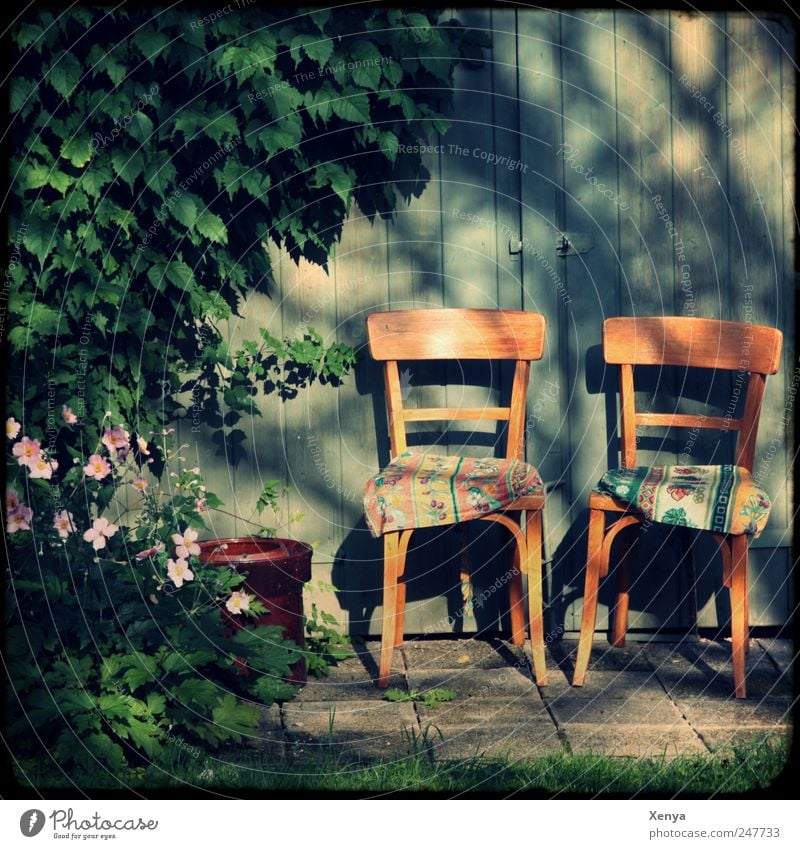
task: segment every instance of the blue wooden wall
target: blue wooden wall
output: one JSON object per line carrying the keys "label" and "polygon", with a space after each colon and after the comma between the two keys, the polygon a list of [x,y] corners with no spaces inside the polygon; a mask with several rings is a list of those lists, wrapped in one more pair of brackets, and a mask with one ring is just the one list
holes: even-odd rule
{"label": "blue wooden wall", "polygon": [[[364,318],[373,310],[450,306],[536,310],[547,318],[547,351],[531,374],[527,455],[549,481],[563,481],[549,500],[547,515],[549,629],[574,631],[579,623],[588,493],[615,457],[616,373],[602,366],[601,320],[614,315],[694,315],[776,325],[786,334],[783,371],[768,382],[755,469],[776,501],[771,525],[753,547],[752,624],[775,625],[788,621],[790,606],[790,446],[785,425],[800,377],[792,340],[794,231],[794,36],[787,20],[752,15],[491,9],[457,11],[460,20],[491,33],[494,49],[483,68],[458,70],[452,128],[423,159],[432,176],[425,192],[390,221],[368,222],[355,207],[328,273],[275,252],[275,285],[272,293],[255,292],[239,321],[230,325],[231,342],[255,336],[260,325],[288,335],[310,323],[330,341],[339,339],[363,349],[355,374],[341,390],[315,386],[290,403],[264,398],[261,416],[247,423],[244,460],[234,465],[211,444],[207,431],[184,432],[211,484],[235,516],[213,514],[216,535],[248,533],[260,521],[254,502],[265,480],[279,477],[289,488],[282,532],[315,544],[315,579],[335,583],[338,593],[318,591],[313,595],[357,633],[377,633],[380,613],[381,547],[366,531],[360,501],[363,483],[389,458],[381,376],[365,350]],[[503,537],[478,524],[470,551],[477,592],[488,599],[474,621],[459,616],[458,562],[450,534],[421,533],[410,566],[408,632],[441,633],[502,627],[503,593],[488,591],[503,570],[502,557],[492,557]],[[696,548],[693,565],[698,584],[692,591],[692,564],[679,562],[683,546],[654,529],[644,541],[632,597],[632,628],[685,628],[697,608],[701,626],[724,621],[727,602],[720,588],[720,564],[710,549]],[[481,402],[508,389],[504,370],[480,387],[459,385],[454,370],[409,368],[407,404]],[[697,409],[706,396],[723,416],[732,395],[728,379],[678,388],[667,374],[636,400],[643,409]],[[660,453],[667,462],[731,459],[730,446],[711,431],[665,439],[660,430],[640,439],[645,461]],[[493,427],[466,423],[443,434],[431,423],[426,435],[452,452],[464,441],[485,452],[498,440]]]}

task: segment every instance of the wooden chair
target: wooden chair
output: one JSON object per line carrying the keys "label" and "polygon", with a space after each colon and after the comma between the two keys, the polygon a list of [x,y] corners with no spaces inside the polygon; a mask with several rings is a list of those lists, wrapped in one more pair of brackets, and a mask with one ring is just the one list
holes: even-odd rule
{"label": "wooden chair", "polygon": [[[752,473],[758,424],[767,375],[777,373],[783,336],[777,329],[749,324],[698,318],[672,317],[610,318],[603,325],[603,354],[607,363],[620,365],[620,432],[622,469],[637,466],[637,429],[643,427],[710,428],[738,432],[735,464]],[[633,365],[692,367],[749,372],[742,418],[635,412]],[[599,579],[607,575],[612,544],[621,531],[644,521],[644,517],[628,504],[612,496],[596,491],[591,494],[586,575],[582,625],[572,685],[581,686],[585,680],[595,628]],[[733,668],[736,698],[746,698],[745,657],[749,642],[748,587],[748,540],[746,535],[722,534],[708,531],[719,545],[723,560],[723,583],[730,589]],[[628,616],[630,572],[626,555],[619,565],[619,585],[611,632],[611,645],[624,647]],[[622,515],[606,527],[606,511]]]}
{"label": "wooden chair", "polygon": [[[374,360],[383,361],[391,451],[393,459],[407,450],[406,425],[411,422],[472,420],[508,421],[506,459],[523,459],[526,399],[531,361],[541,359],[544,347],[545,321],[542,315],[528,312],[469,309],[425,309],[374,313],[367,318],[369,349]],[[403,404],[398,361],[459,360],[516,360],[509,407],[441,408],[406,408]],[[518,498],[503,511],[481,516],[483,520],[497,522],[510,530],[515,542],[514,562],[517,566],[508,583],[513,645],[524,645],[525,625],[522,603],[522,570],[528,575],[528,597],[532,653],[537,684],[546,684],[542,608],[542,516],[544,493]],[[403,642],[406,589],[404,579],[406,556],[413,529],[384,533],[384,571],[382,637],[378,687],[388,687],[393,649]]]}

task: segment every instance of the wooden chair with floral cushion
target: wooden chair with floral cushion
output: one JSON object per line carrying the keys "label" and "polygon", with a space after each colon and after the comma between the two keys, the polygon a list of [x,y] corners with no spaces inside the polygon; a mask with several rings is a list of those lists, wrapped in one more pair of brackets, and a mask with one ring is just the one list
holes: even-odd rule
{"label": "wooden chair with floral cushion", "polygon": [[[622,467],[607,472],[591,495],[583,615],[573,681],[575,687],[584,684],[595,630],[599,579],[607,575],[612,544],[621,531],[646,521],[685,526],[710,532],[720,548],[723,560],[723,583],[730,589],[733,668],[736,698],[746,698],[745,657],[749,642],[748,586],[748,538],[759,535],[766,524],[771,504],[767,495],[752,475],[758,424],[767,375],[778,372],[783,335],[776,329],[752,324],[684,317],[644,317],[640,318],[610,318],[603,323],[603,345],[605,362],[620,366],[620,434]],[[634,367],[638,365],[725,370],[749,374],[741,418],[669,413],[636,413],[634,397]],[[699,466],[637,466],[637,431],[643,427],[711,428],[738,433],[735,465]],[[624,645],[627,627],[630,577],[628,557],[624,557],[619,568],[619,584],[610,639],[616,648]],[[622,514],[606,528],[606,512]]]}
{"label": "wooden chair with floral cushion", "polygon": [[[381,650],[378,687],[388,686],[393,650],[403,642],[405,599],[404,569],[410,537],[415,528],[450,525],[474,519],[498,522],[510,531],[515,542],[514,564],[508,582],[513,645],[524,644],[525,620],[522,604],[522,572],[528,575],[528,602],[533,660],[537,684],[546,684],[542,611],[542,534],[543,486],[536,469],[523,462],[526,400],[531,361],[542,359],[546,326],[542,315],[528,312],[472,309],[427,309],[373,313],[367,319],[369,349],[374,360],[383,361],[392,462],[367,483],[364,501],[366,518],[374,536],[384,536],[384,576]],[[398,362],[422,360],[515,360],[509,407],[409,408],[404,406]],[[507,422],[506,458],[488,460],[408,451],[406,429],[408,422],[451,421],[459,420],[490,420]]]}

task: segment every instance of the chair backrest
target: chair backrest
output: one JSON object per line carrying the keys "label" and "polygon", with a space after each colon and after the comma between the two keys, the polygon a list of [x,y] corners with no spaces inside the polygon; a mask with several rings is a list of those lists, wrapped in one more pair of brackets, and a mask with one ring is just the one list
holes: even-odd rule
{"label": "chair backrest", "polygon": [[[642,317],[638,318],[609,318],[603,324],[603,343],[605,362],[620,365],[620,431],[622,467],[636,466],[636,435],[638,427],[678,427],[712,429],[738,432],[736,463],[752,471],[755,453],[757,431],[767,375],[776,373],[779,367],[783,335],[777,329],[745,323],[686,317]],[[698,415],[639,413],[635,411],[633,369],[634,365],[658,365],[728,370],[749,375],[742,418],[734,419],[729,411],[724,417]],[[735,406],[742,391],[740,379],[734,388],[731,407]]]}
{"label": "chair backrest", "polygon": [[[372,313],[366,320],[370,354],[375,359],[383,362],[392,457],[407,450],[406,422],[423,421],[489,420],[508,421],[507,458],[523,459],[525,408],[531,360],[540,360],[544,352],[545,322],[543,315],[528,312],[474,309],[422,309]],[[516,361],[509,407],[441,408],[404,408],[398,361],[457,360],[511,360]]]}

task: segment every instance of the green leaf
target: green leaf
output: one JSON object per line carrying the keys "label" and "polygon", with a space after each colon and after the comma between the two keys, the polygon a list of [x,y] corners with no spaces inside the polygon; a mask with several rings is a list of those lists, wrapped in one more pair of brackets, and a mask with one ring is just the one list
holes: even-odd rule
{"label": "green leaf", "polygon": [[[165,151],[161,151],[156,155],[151,158],[149,158],[144,170],[144,178],[151,190],[155,192],[163,198],[176,178],[177,173],[176,169],[171,160],[169,153]],[[180,201],[180,197],[176,202],[176,204]]]}
{"label": "green leaf", "polygon": [[260,712],[255,706],[247,705],[240,701],[232,694],[228,692],[219,702],[212,712],[213,719],[215,723],[234,735],[248,734],[257,727],[261,716]]}
{"label": "green leaf", "polygon": [[64,98],[69,99],[82,74],[82,69],[78,60],[71,53],[64,53],[46,77],[51,86]]}
{"label": "green leaf", "polygon": [[280,678],[265,676],[261,676],[257,681],[250,689],[252,695],[259,699],[265,705],[269,705],[280,700],[288,700],[294,697],[299,688]]}
{"label": "green leaf", "polygon": [[345,97],[344,96],[334,101],[332,105],[333,110],[336,115],[346,121],[358,124],[369,124],[371,120],[369,106],[369,102],[366,95],[362,94],[358,94]]}
{"label": "green leaf", "polygon": [[16,113],[30,100],[29,104],[35,100],[37,96],[34,90],[34,84],[29,80],[23,77],[13,77],[10,83],[10,109],[12,113]]}
{"label": "green leaf", "polygon": [[112,164],[117,175],[123,180],[132,188],[135,180],[138,175],[142,173],[144,165],[144,155],[139,151],[131,153],[125,150],[117,149],[112,152],[111,157]]}
{"label": "green leaf", "polygon": [[81,168],[92,159],[92,150],[89,135],[81,134],[65,141],[61,148],[60,154],[62,158],[69,160],[72,165],[78,168]]}
{"label": "green leaf", "polygon": [[72,182],[72,178],[67,174],[57,170],[52,170],[48,179],[48,184],[57,191],[64,195]]}
{"label": "green leaf", "polygon": [[41,163],[34,161],[30,161],[32,162],[22,169],[20,177],[20,182],[23,189],[38,189],[48,184],[51,168]]}
{"label": "green leaf", "polygon": [[31,218],[27,223],[27,228],[23,237],[23,244],[39,261],[41,266],[55,240],[56,229],[52,222],[37,216]]}
{"label": "green leaf", "polygon": [[196,705],[202,707],[206,707],[212,704],[218,696],[219,690],[218,686],[209,680],[190,678],[180,682],[177,686],[173,687],[168,695],[171,701],[176,700],[181,703],[189,705]]}
{"label": "green leaf", "polygon": [[96,709],[95,699],[86,691],[72,688],[66,688],[58,691],[57,702],[60,709],[65,712],[72,713],[78,713],[86,711],[92,711]]}
{"label": "green leaf", "polygon": [[207,238],[216,243],[226,245],[228,241],[228,237],[227,230],[224,223],[220,217],[206,209],[197,218],[195,225],[196,230]]}
{"label": "green leaf", "polygon": [[197,218],[197,214],[198,207],[195,196],[189,194],[181,193],[170,206],[170,212],[177,221],[188,228],[193,227]]}
{"label": "green leaf", "polygon": [[42,37],[44,33],[42,27],[31,23],[21,23],[15,30],[13,36],[14,40],[19,47],[25,50],[32,44],[38,41],[37,48],[41,52],[43,39]]}
{"label": "green leaf", "polygon": [[156,715],[164,713],[166,702],[165,697],[159,693],[151,692],[147,694],[146,703],[148,711],[152,714]]}
{"label": "green leaf", "polygon": [[130,668],[125,672],[123,677],[126,683],[132,692],[144,684],[149,683],[155,680],[157,676],[157,663],[155,658],[140,654],[137,656],[132,656],[131,659],[136,664]]}
{"label": "green leaf", "polygon": [[160,740],[162,732],[157,726],[149,722],[132,718],[129,719],[127,728],[130,740],[150,758],[155,758],[162,750],[162,746]]}
{"label": "green leaf", "polygon": [[117,693],[113,693],[100,696],[99,701],[99,708],[109,718],[123,719],[131,716],[131,710],[128,699],[124,695]]}
{"label": "green leaf", "polygon": [[139,29],[133,36],[131,40],[132,44],[141,51],[143,57],[153,64],[161,54],[165,46],[169,43],[169,39],[166,34],[156,29],[148,29]]}
{"label": "green leaf", "polygon": [[137,111],[132,117],[128,130],[132,138],[142,144],[146,143],[154,131],[154,126],[151,119],[140,111]]}
{"label": "green leaf", "polygon": [[176,286],[184,290],[195,284],[194,271],[184,261],[173,261],[167,266],[166,273],[167,278]]}
{"label": "green leaf", "polygon": [[306,40],[303,45],[303,49],[306,55],[311,59],[317,62],[321,68],[325,66],[333,51],[333,43],[331,39],[327,38],[313,40]]}
{"label": "green leaf", "polygon": [[96,198],[101,195],[102,188],[113,180],[113,174],[109,165],[104,161],[99,159],[95,159],[91,167],[84,172],[80,179],[80,187],[89,195]]}
{"label": "green leaf", "polygon": [[392,60],[382,66],[383,75],[388,82],[393,85],[399,84],[403,76],[403,69],[401,63],[396,61]]}
{"label": "green leaf", "polygon": [[121,774],[122,770],[126,763],[122,748],[119,744],[113,742],[108,735],[101,733],[97,733],[87,736],[84,742],[87,750],[107,769],[113,774]]}

